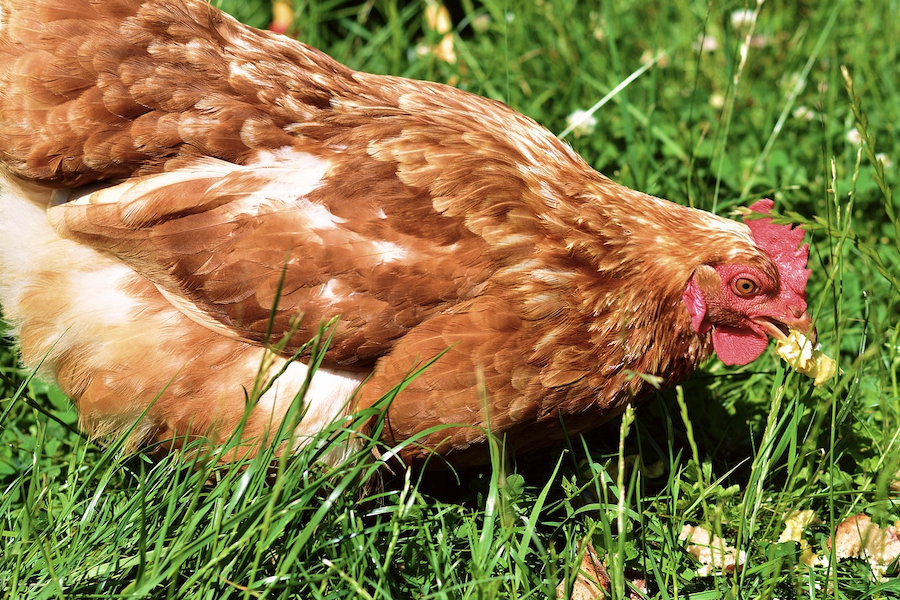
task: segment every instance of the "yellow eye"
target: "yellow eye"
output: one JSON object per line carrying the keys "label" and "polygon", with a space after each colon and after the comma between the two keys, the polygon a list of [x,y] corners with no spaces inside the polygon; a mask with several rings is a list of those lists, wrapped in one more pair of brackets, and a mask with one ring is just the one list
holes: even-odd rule
{"label": "yellow eye", "polygon": [[745,297],[754,295],[758,292],[759,286],[755,281],[750,278],[742,277],[737,279],[732,283],[733,290],[737,295]]}

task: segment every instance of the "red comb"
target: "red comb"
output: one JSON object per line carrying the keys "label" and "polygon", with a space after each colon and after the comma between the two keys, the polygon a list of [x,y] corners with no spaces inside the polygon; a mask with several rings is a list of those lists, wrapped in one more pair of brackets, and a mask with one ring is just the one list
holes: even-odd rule
{"label": "red comb", "polygon": [[[800,245],[805,233],[801,226],[781,225],[774,224],[771,217],[744,221],[746,225],[750,228],[754,241],[759,248],[767,252],[778,268],[782,284],[801,297],[805,298],[805,290],[811,271],[806,268],[809,252],[808,244]],[[769,214],[773,206],[773,201],[768,199],[758,201],[750,206],[750,210],[758,213]]]}

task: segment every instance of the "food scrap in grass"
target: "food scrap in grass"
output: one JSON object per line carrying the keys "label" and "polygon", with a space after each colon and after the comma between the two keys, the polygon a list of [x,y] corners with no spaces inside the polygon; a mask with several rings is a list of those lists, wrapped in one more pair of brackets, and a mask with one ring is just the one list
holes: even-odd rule
{"label": "food scrap in grass", "polygon": [[833,377],[836,371],[836,362],[820,350],[818,344],[815,348],[808,338],[800,330],[791,329],[787,338],[783,340],[779,340],[776,345],[776,353],[796,370],[814,379],[814,385],[821,385]]}
{"label": "food scrap in grass", "polygon": [[701,563],[701,567],[695,572],[701,577],[711,576],[716,573],[731,573],[741,568],[746,560],[746,553],[728,545],[722,538],[712,534],[707,530],[700,526],[685,525],[679,535],[679,539],[687,542],[687,552],[693,556]]}
{"label": "food scrap in grass", "polygon": [[827,558],[819,557],[812,549],[804,536],[805,530],[813,523],[819,521],[815,511],[807,509],[805,510],[798,510],[791,512],[785,520],[785,528],[778,540],[780,544],[791,541],[797,542],[801,550],[800,563],[812,567],[828,564]]}
{"label": "food scrap in grass", "polygon": [[838,526],[833,537],[827,541],[829,550],[834,546],[835,556],[838,561],[848,558],[861,558],[868,561],[876,578],[884,581],[889,566],[900,557],[900,524],[889,525],[883,528],[876,524],[866,514],[857,514],[846,519]]}

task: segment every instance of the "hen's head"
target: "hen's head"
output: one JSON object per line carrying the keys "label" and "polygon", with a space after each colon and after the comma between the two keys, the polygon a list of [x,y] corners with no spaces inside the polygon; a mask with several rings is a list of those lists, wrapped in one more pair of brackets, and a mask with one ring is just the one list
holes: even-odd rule
{"label": "hen's head", "polygon": [[[755,245],[770,258],[765,264],[746,264],[739,262],[700,266],[695,270],[683,295],[695,331],[702,335],[712,330],[713,348],[724,364],[746,364],[757,358],[765,349],[769,336],[779,339],[786,338],[789,329],[798,329],[815,342],[815,334],[807,309],[805,287],[811,272],[806,268],[808,257],[808,245],[800,246],[804,233],[801,228],[774,224],[771,218],[747,220]],[[761,200],[749,207],[755,212],[769,214],[773,204],[771,200]]]}

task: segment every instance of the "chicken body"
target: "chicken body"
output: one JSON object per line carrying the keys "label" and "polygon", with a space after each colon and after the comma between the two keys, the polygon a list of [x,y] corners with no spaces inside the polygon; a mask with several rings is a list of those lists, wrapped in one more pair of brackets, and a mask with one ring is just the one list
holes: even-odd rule
{"label": "chicken body", "polygon": [[237,426],[263,360],[286,370],[254,408],[244,434],[257,437],[280,421],[307,374],[303,356],[290,358],[328,320],[339,316],[332,344],[307,396],[308,411],[297,432],[302,438],[349,411],[373,404],[422,362],[446,352],[392,401],[383,435],[387,443],[405,440],[437,425],[456,424],[425,436],[401,455],[409,462],[423,461],[434,450],[460,465],[484,462],[487,426],[519,451],[594,428],[649,392],[644,373],[668,386],[684,379],[714,350],[729,364],[750,362],[786,327],[810,330],[805,298],[807,248],[798,248],[803,232],[762,219],[744,225],[630,190],[605,178],[546,130],[503,104],[438,84],[354,72],[302,43],[243,26],[200,0],[98,1],[0,0],[0,301],[19,338],[24,361],[60,386],[78,405],[84,426],[95,435],[119,434],[152,403],[132,441],[139,445],[192,433],[220,442]]}

